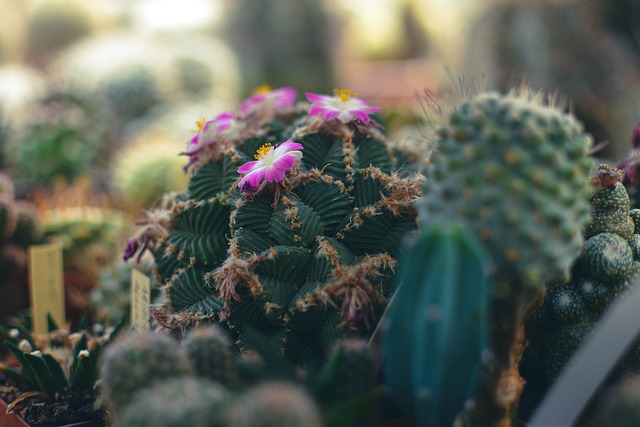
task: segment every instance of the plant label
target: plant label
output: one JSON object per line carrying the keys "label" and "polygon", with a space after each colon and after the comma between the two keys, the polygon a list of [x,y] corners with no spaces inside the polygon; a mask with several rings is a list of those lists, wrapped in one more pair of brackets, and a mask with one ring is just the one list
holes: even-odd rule
{"label": "plant label", "polygon": [[151,282],[150,278],[141,272],[133,268],[131,275],[131,311],[130,315],[131,319],[131,325],[135,330],[140,332],[148,330],[150,326],[149,316],[150,312],[150,304]]}
{"label": "plant label", "polygon": [[58,243],[50,243],[52,244],[34,245],[29,248],[29,276],[30,300],[32,313],[33,331],[37,334],[45,334],[49,333],[48,320],[49,315],[61,328],[66,324],[65,309],[65,297],[64,290],[62,246]]}

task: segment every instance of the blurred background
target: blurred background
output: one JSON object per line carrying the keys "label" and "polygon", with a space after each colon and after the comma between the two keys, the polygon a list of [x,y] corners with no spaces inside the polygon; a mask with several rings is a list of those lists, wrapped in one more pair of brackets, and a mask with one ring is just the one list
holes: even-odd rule
{"label": "blurred background", "polygon": [[452,93],[459,98],[478,88],[504,90],[527,81],[533,87],[562,95],[596,141],[606,145],[596,154],[615,163],[627,154],[631,132],[640,119],[640,0],[91,0],[0,0],[0,220],[8,218],[5,231],[0,230],[0,278],[0,318],[27,306],[25,262],[25,249],[30,244],[55,240],[64,242],[67,307],[72,318],[85,313],[116,318],[127,312],[129,267],[120,262],[122,248],[142,210],[153,206],[165,192],[185,189],[184,157],[178,156],[191,136],[197,119],[236,109],[240,101],[262,85],[295,87],[301,92],[331,93],[333,88],[349,88],[383,110],[382,118],[391,138],[419,138],[425,125],[423,108],[431,93]]}

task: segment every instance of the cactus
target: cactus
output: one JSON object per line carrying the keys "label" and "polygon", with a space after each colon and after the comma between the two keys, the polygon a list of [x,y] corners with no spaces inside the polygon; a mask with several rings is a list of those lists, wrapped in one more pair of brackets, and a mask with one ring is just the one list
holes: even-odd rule
{"label": "cactus", "polygon": [[234,352],[231,346],[231,342],[219,326],[215,325],[204,327],[202,326],[191,331],[187,337],[181,344],[190,359],[196,375],[224,385],[228,385],[232,383],[234,379],[233,366]]}
{"label": "cactus", "polygon": [[148,426],[169,427],[179,427],[183,426],[204,427],[222,426],[222,405],[227,401],[227,392],[221,386],[204,379],[199,379],[187,377],[178,377],[165,380],[149,389],[145,388],[135,393],[131,401],[116,424],[120,427],[144,427]]}
{"label": "cactus", "polygon": [[[589,200],[593,219],[585,229],[585,236],[589,236],[580,255],[576,260],[571,271],[571,279],[565,283],[550,283],[543,302],[527,324],[526,332],[532,348],[532,354],[538,354],[541,362],[528,374],[544,378],[544,388],[548,387],[555,381],[577,349],[590,334],[597,322],[615,299],[626,292],[633,283],[640,269],[637,247],[640,235],[634,234],[629,237],[629,230],[634,233],[635,227],[634,219],[630,214],[630,200],[620,181],[622,176],[621,171],[601,164],[592,180],[594,191]],[[608,383],[614,382],[622,376],[640,371],[640,342],[636,342],[617,366]]]}
{"label": "cactus", "polygon": [[521,354],[522,326],[527,311],[534,307],[547,281],[567,275],[574,259],[578,256],[583,240],[581,232],[588,219],[587,197],[591,194],[587,177],[593,162],[587,156],[590,140],[576,120],[550,103],[545,104],[543,96],[525,88],[505,95],[493,93],[480,94],[458,105],[451,114],[448,123],[438,131],[437,150],[427,171],[423,198],[419,206],[424,224],[446,221],[464,224],[480,240],[492,267],[489,279],[493,284],[490,319],[492,326],[491,346],[483,359],[479,386],[464,420],[469,425],[487,425],[511,417],[523,385],[517,366]]}
{"label": "cactus", "polygon": [[[412,203],[419,195],[419,175],[404,176],[402,169],[397,169],[393,148],[373,123],[305,118],[304,106],[290,106],[283,110],[267,104],[232,120],[228,113],[216,117],[209,126],[221,126],[230,121],[230,128],[191,156],[189,192],[165,199],[165,207],[151,212],[146,224],[131,241],[131,256],[141,247],[151,249],[156,258],[158,281],[168,283],[164,300],[159,303],[178,326],[205,318],[216,318],[227,322],[241,338],[249,326],[272,337],[290,358],[303,360],[320,350],[328,351],[336,338],[343,334],[367,335],[391,292],[391,281],[400,243],[404,235],[415,228],[415,214]],[[304,155],[278,184],[269,183],[253,188],[248,180],[238,182],[236,170],[258,150],[257,158],[272,149],[263,143],[277,144],[288,140],[304,148]]]}
{"label": "cactus", "polygon": [[151,332],[128,335],[110,345],[105,351],[101,361],[102,365],[102,375],[101,388],[106,404],[118,415],[132,398],[136,391],[153,385],[170,378],[191,374],[191,367],[187,355],[170,338]]}
{"label": "cactus", "polygon": [[249,390],[239,397],[235,403],[226,411],[227,424],[239,427],[277,427],[281,426],[298,427],[319,427],[323,425],[319,409],[304,389],[291,384],[275,382],[268,382]]}
{"label": "cactus", "polygon": [[401,261],[399,279],[401,283],[384,325],[386,362],[385,367],[386,380],[397,403],[421,425],[438,426],[450,426],[458,414],[463,410],[475,383],[482,352],[486,349],[488,338],[488,312],[490,283],[484,269],[485,257],[479,244],[466,230],[454,224],[429,224],[416,242],[409,247]]}

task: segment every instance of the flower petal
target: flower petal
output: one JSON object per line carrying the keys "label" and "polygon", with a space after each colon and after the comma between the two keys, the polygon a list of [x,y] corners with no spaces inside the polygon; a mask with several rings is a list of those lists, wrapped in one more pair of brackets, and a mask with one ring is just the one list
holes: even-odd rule
{"label": "flower petal", "polygon": [[290,151],[297,150],[303,150],[304,146],[301,144],[296,142],[290,141],[285,141],[277,146],[274,151],[274,155],[278,156],[282,155]]}
{"label": "flower petal", "polygon": [[237,172],[242,174],[243,173],[247,173],[252,171],[257,167],[260,162],[256,160],[257,161],[250,161],[246,163],[238,168]]}
{"label": "flower petal", "polygon": [[265,169],[267,168],[261,167],[256,169],[248,174],[246,175],[250,178],[249,179],[250,184],[254,187],[258,187],[260,183],[263,179],[265,174]]}
{"label": "flower petal", "polygon": [[366,124],[370,122],[370,119],[367,113],[362,110],[351,110],[350,112],[353,116],[354,117],[359,120]]}
{"label": "flower petal", "polygon": [[317,94],[306,92],[305,95],[309,101],[309,102],[316,103],[324,103],[332,99],[330,96]]}
{"label": "flower petal", "polygon": [[[293,151],[283,155],[277,158],[272,164],[273,168],[281,170],[286,170],[290,168],[295,164],[298,159],[302,157],[302,153],[298,151]],[[299,157],[293,154],[298,152],[300,155]]]}

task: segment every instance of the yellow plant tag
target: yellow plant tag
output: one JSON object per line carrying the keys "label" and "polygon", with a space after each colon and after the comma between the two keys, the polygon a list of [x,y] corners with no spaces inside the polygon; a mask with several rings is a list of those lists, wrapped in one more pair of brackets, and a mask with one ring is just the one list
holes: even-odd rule
{"label": "yellow plant tag", "polygon": [[29,248],[29,276],[30,298],[32,313],[33,331],[37,334],[48,334],[48,328],[47,314],[50,315],[60,328],[66,325],[65,306],[65,299],[63,275],[63,265],[62,246],[58,243],[50,243],[52,244],[34,245]]}
{"label": "yellow plant tag", "polygon": [[138,331],[145,331],[149,329],[150,325],[149,317],[150,309],[151,279],[140,271],[133,269],[131,275],[131,326]]}

